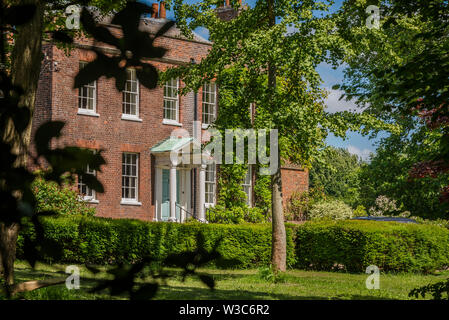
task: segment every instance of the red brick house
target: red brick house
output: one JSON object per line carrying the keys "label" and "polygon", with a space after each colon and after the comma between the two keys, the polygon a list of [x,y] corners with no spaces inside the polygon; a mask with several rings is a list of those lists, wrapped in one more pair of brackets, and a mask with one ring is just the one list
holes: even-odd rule
{"label": "red brick house", "polygon": [[[99,195],[78,180],[78,187],[85,200],[96,207],[98,217],[133,218],[152,221],[171,220],[183,221],[188,213],[203,220],[205,208],[214,204],[216,200],[216,171],[214,165],[186,165],[174,166],[170,162],[169,151],[200,143],[194,138],[171,137],[174,129],[185,129],[191,137],[198,137],[198,133],[212,123],[217,113],[218,92],[214,83],[206,83],[196,95],[192,92],[184,96],[177,95],[177,89],[183,86],[183,82],[173,78],[163,86],[150,90],[140,85],[133,69],[129,70],[125,91],[119,92],[115,87],[115,80],[104,77],[80,89],[73,89],[75,76],[85,63],[94,60],[94,54],[89,49],[95,44],[89,39],[79,39],[69,56],[49,42],[43,46],[44,59],[41,70],[32,129],[33,134],[42,123],[51,120],[60,120],[66,123],[62,137],[58,143],[105,151],[103,155],[107,163],[100,172],[87,171],[98,176],[106,191]],[[210,42],[197,35],[192,39],[183,38],[178,29],[174,27],[166,34],[157,40],[155,45],[166,47],[168,51],[164,58],[150,62],[161,70],[199,60],[206,56],[211,46]],[[308,172],[297,168],[287,167],[282,170],[285,203],[294,190],[308,188]],[[142,28],[154,33],[165,23],[165,8],[156,16],[142,20]],[[252,203],[253,172],[243,185],[248,195],[248,203]],[[107,52],[113,49],[96,43],[96,47]],[[121,34],[117,26],[108,25],[114,33]],[[203,124],[194,131],[193,122],[199,121]]]}

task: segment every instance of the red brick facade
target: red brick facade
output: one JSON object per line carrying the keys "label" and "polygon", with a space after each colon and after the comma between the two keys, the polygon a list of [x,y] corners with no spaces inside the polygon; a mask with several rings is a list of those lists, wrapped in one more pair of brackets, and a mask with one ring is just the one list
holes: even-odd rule
{"label": "red brick facade", "polygon": [[[79,61],[90,61],[94,59],[93,53],[85,48],[92,44],[90,40],[84,39],[79,41],[77,48],[68,55],[51,44],[43,45],[44,58],[40,78],[33,122],[33,133],[44,122],[50,120],[60,120],[66,123],[58,145],[74,145],[103,151],[103,155],[107,163],[97,175],[105,189],[104,193],[95,195],[98,203],[91,204],[97,208],[97,216],[119,218],[133,218],[145,220],[153,220],[155,211],[154,176],[154,158],[150,150],[155,144],[169,137],[174,129],[182,128],[188,130],[192,137],[193,110],[193,92],[179,98],[179,122],[183,127],[163,124],[163,89],[160,87],[150,90],[139,84],[139,117],[141,121],[122,120],[122,93],[115,88],[115,79],[102,77],[97,81],[96,92],[96,116],[78,114],[78,89],[73,89],[74,79],[79,70]],[[166,47],[168,51],[164,59],[150,62],[160,70],[190,62],[192,58],[199,61],[206,56],[210,47],[210,43],[200,38],[192,40],[183,39],[170,32],[156,41],[156,45]],[[121,205],[122,189],[122,152],[138,153],[139,157],[138,176],[138,205]],[[285,169],[283,173],[284,199],[288,198],[295,188],[307,189],[308,175],[305,171]],[[162,24],[163,19],[147,19],[147,27],[153,30]],[[197,116],[201,121],[202,103],[202,94],[201,89],[198,94]],[[113,29],[117,34],[120,30]]]}
{"label": "red brick facade", "polygon": [[301,192],[308,191],[309,185],[309,175],[307,169],[303,169],[297,166],[290,165],[286,165],[281,168],[282,186],[283,202],[284,207],[288,207],[287,206],[293,193],[297,191]]}

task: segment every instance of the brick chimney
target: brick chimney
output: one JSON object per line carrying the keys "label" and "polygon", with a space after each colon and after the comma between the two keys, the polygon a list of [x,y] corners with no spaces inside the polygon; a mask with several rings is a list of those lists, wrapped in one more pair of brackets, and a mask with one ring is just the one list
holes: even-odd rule
{"label": "brick chimney", "polygon": [[160,5],[160,7],[159,18],[164,19],[166,19],[166,13],[165,2],[161,2]]}
{"label": "brick chimney", "polygon": [[153,11],[151,17],[154,18],[158,18],[158,10],[159,12],[158,8],[159,10],[158,6],[159,7],[158,3],[153,3],[152,6]]}
{"label": "brick chimney", "polygon": [[[240,9],[234,9],[230,4],[230,0],[225,0],[218,6],[220,7],[216,8],[217,15],[221,20],[225,21],[229,21],[236,17],[239,13],[242,8],[242,0],[239,0],[240,5]],[[225,5],[222,4],[225,3]]]}

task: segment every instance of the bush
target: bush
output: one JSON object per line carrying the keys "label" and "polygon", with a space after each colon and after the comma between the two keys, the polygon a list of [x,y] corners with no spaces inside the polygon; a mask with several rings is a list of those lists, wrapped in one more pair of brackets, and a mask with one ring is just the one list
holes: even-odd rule
{"label": "bush", "polygon": [[52,211],[64,215],[80,215],[91,216],[95,215],[95,208],[91,207],[85,202],[80,200],[77,192],[66,186],[60,187],[56,182],[48,182],[38,177],[33,183],[34,194],[37,202],[37,208],[38,212]]}
{"label": "bush", "polygon": [[361,217],[368,216],[368,214],[365,207],[362,205],[358,205],[354,211],[353,210],[353,215],[356,217]]}
{"label": "bush", "polygon": [[297,266],[301,268],[309,268],[319,270],[330,270],[341,268],[353,272],[364,272],[367,266],[374,265],[385,271],[430,272],[449,265],[449,231],[436,226],[390,222],[362,221],[331,221],[307,222],[297,230],[296,248]]}
{"label": "bush", "polygon": [[286,216],[286,220],[301,221],[308,219],[309,209],[315,204],[326,199],[323,189],[319,187],[314,187],[316,188],[311,188],[307,191],[297,191],[293,192],[287,204]]}
{"label": "bush", "polygon": [[418,222],[419,223],[424,224],[437,226],[449,229],[449,220],[438,218],[440,219],[425,219],[421,217],[413,216],[408,217]]}
{"label": "bush", "polygon": [[375,202],[375,206],[369,208],[369,215],[372,216],[394,216],[409,217],[411,213],[407,211],[401,212],[400,208],[397,206],[396,201],[385,196],[381,195],[376,198]]}
{"label": "bush", "polygon": [[[45,238],[61,245],[63,250],[63,255],[58,262],[65,263],[87,263],[98,264],[131,263],[138,261],[145,257],[149,256],[155,259],[162,260],[170,254],[192,250],[196,248],[197,235],[202,234],[206,241],[206,249],[211,250],[217,240],[222,239],[218,249],[224,259],[235,259],[231,263],[220,260],[212,264],[217,267],[247,268],[268,265],[271,258],[271,224],[253,224],[231,225],[188,223],[184,224],[157,222],[146,222],[137,220],[66,216],[41,218],[45,232]],[[294,232],[293,227],[287,227],[287,262],[290,267],[294,266]],[[34,238],[34,232],[30,227],[21,231],[18,243],[18,257],[23,257],[23,246],[25,237]],[[54,262],[50,256],[42,256],[46,262]]]}
{"label": "bush", "polygon": [[206,219],[210,222],[214,223],[227,224],[238,224],[246,222],[257,223],[262,223],[267,221],[267,217],[264,214],[262,209],[254,207],[255,208],[251,208],[247,206],[238,206],[227,208],[221,205],[217,205],[208,209]]}
{"label": "bush", "polygon": [[[161,261],[170,254],[195,250],[198,233],[204,237],[206,249],[211,250],[217,240],[222,240],[218,248],[224,259],[232,259],[232,262],[222,260],[216,261],[210,266],[233,268],[257,268],[270,265],[272,244],[271,224],[246,224],[234,225],[190,223],[184,224],[160,222],[147,222],[135,220],[71,216],[41,217],[46,239],[62,246],[62,255],[57,261],[49,256],[41,256],[46,262],[109,264],[136,262],[148,256]],[[305,269],[328,270],[342,269],[353,272],[364,272],[369,265],[376,265],[384,271],[430,272],[437,269],[441,269],[449,265],[449,230],[431,225],[368,221],[308,221],[302,225],[286,224],[287,242],[287,266]],[[33,228],[26,228],[21,231],[18,243],[18,257],[23,258],[24,238],[34,238]]]}
{"label": "bush", "polygon": [[309,214],[309,218],[312,220],[322,219],[324,218],[336,220],[350,219],[353,215],[352,209],[346,204],[342,201],[338,200],[329,200],[331,201],[319,202],[313,205],[310,209]]}

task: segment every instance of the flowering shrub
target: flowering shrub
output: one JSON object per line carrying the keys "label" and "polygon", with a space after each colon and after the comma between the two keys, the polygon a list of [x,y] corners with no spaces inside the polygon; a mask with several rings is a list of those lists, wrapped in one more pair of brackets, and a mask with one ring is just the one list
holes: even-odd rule
{"label": "flowering shrub", "polygon": [[381,195],[376,198],[375,202],[375,206],[369,208],[369,215],[372,216],[394,216],[409,217],[411,213],[407,211],[401,212],[400,208],[396,205],[396,200],[390,199],[385,196]]}
{"label": "flowering shrub", "polygon": [[341,220],[348,219],[352,218],[353,214],[351,207],[350,207],[342,201],[338,200],[332,200],[330,201],[318,202],[311,207],[309,213],[309,219],[314,220],[326,218],[336,220]]}

